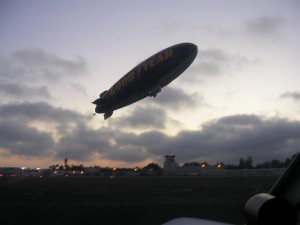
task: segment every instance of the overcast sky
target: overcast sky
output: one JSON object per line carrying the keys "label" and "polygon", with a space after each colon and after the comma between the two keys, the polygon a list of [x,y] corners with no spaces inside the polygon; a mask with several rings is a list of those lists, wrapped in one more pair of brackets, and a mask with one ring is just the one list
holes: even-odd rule
{"label": "overcast sky", "polygon": [[[66,155],[70,164],[83,164],[87,166],[144,166],[150,162],[163,163],[165,154],[174,153],[178,163],[197,161],[215,163],[220,161],[237,164],[240,157],[252,156],[254,164],[275,159],[283,160],[300,151],[300,41],[300,5],[298,0],[255,0],[249,1],[229,0],[225,1],[171,0],[160,1],[120,0],[105,1],[63,0],[0,0],[0,166],[46,167],[57,163],[62,164]],[[163,89],[156,98],[148,98],[127,107],[115,111],[112,117],[104,121],[102,115],[93,116],[94,106],[91,102],[102,92],[108,89],[122,76],[139,63],[160,50],[182,42],[190,42],[198,45],[198,54],[192,65],[177,79]]]}

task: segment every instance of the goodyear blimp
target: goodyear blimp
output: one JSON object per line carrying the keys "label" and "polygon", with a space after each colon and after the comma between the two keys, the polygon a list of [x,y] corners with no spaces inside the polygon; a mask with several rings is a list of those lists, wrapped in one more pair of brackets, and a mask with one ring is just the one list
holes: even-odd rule
{"label": "goodyear blimp", "polygon": [[196,57],[198,51],[197,46],[191,43],[182,43],[167,48],[155,54],[139,64],[120,79],[108,90],[101,93],[98,99],[93,102],[96,106],[95,111],[97,113],[104,113],[104,120],[112,116],[114,110],[116,110],[138,101],[146,97],[155,97],[160,92],[162,88],[166,86],[180,75],[189,67]]}

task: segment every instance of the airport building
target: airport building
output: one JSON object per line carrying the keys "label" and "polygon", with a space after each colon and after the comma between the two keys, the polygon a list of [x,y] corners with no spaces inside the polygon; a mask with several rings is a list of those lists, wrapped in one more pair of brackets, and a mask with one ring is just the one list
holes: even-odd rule
{"label": "airport building", "polygon": [[198,176],[211,174],[213,170],[215,174],[216,173],[220,172],[219,171],[223,170],[223,166],[221,164],[213,165],[209,165],[206,163],[186,163],[186,164],[182,166],[178,166],[178,164],[175,160],[175,155],[173,154],[169,154],[165,155],[165,160],[162,175],[167,176]]}
{"label": "airport building", "polygon": [[218,163],[215,165],[210,165],[206,163],[200,163],[194,162],[190,163],[186,163],[182,166],[179,166],[175,159],[175,154],[166,154],[165,158],[162,176],[167,176],[258,176],[275,175],[279,176],[284,172],[285,168],[257,169],[242,169],[230,170],[226,169],[222,163]]}
{"label": "airport building", "polygon": [[172,176],[177,175],[178,171],[177,172],[178,167],[177,169],[177,164],[175,160],[175,155],[173,154],[168,154],[165,156],[165,160],[163,170],[163,175],[166,176]]}

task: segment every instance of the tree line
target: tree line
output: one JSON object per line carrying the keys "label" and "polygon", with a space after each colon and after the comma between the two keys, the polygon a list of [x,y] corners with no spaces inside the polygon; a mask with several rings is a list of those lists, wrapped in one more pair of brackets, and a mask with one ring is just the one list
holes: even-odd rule
{"label": "tree line", "polygon": [[287,168],[291,162],[294,156],[292,158],[288,158],[283,161],[277,160],[279,159],[274,159],[270,161],[262,162],[264,163],[259,163],[254,166],[253,163],[253,158],[250,156],[246,157],[248,158],[240,158],[239,163],[238,165],[234,165],[230,164],[225,165],[225,168],[228,169],[261,169],[280,168]]}
{"label": "tree line", "polygon": [[[219,165],[224,169],[260,169],[281,168],[287,168],[291,162],[295,155],[293,155],[292,158],[288,158],[283,161],[281,161],[277,159],[275,159],[254,165],[253,163],[253,159],[250,155],[246,158],[241,157],[238,164],[226,164],[222,162],[218,162],[217,165]],[[66,165],[64,166],[62,165],[57,164],[49,166],[50,171],[51,170],[83,170],[84,166],[82,164],[80,165]],[[159,165],[155,163],[150,163],[146,166],[138,169],[140,170],[161,171],[162,167]],[[200,163],[198,162],[187,162],[183,164],[184,168],[186,166],[200,166],[204,164],[206,165],[204,166],[209,166],[211,165],[207,162]],[[94,167],[98,167],[100,166],[96,166]]]}
{"label": "tree line", "polygon": [[[295,155],[291,157],[293,158],[288,158],[282,161],[275,159],[254,165],[253,162],[253,158],[250,156],[246,157],[248,158],[243,158],[241,157],[238,164],[226,164],[222,162],[218,162],[215,166],[217,166],[217,168],[230,169],[261,169],[280,168],[287,168],[291,162]],[[207,162],[200,163],[198,162],[187,162],[183,164],[183,167],[194,166],[201,166],[205,165],[205,167],[209,167],[211,165]]]}

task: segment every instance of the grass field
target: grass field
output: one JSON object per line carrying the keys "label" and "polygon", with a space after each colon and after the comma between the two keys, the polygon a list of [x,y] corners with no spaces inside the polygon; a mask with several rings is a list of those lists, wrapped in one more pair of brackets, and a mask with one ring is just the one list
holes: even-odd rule
{"label": "grass field", "polygon": [[254,194],[268,191],[279,177],[275,176],[245,176],[243,177],[118,177],[112,178],[80,177],[8,178],[0,178],[0,210],[1,224],[28,224],[32,225],[81,224],[89,225],[112,224],[161,224],[169,220],[180,217],[195,217],[214,220],[241,225],[244,221],[243,210],[245,202]]}

